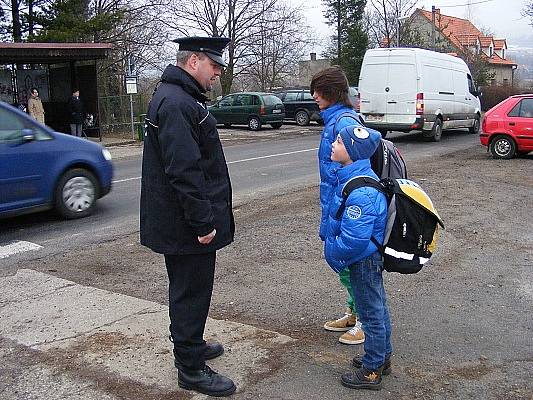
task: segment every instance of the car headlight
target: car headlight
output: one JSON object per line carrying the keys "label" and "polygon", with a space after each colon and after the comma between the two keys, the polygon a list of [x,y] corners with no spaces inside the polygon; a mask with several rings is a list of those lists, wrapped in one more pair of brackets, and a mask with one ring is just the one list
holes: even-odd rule
{"label": "car headlight", "polygon": [[108,161],[111,161],[112,159],[111,153],[109,152],[110,151],[104,148],[103,150],[102,148],[102,154],[104,158]]}

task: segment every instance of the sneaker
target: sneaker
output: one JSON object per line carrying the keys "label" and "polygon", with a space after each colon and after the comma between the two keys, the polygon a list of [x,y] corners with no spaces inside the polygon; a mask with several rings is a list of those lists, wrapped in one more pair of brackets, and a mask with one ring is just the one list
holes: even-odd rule
{"label": "sneaker", "polygon": [[338,319],[329,321],[325,323],[324,328],[329,331],[344,332],[349,330],[356,325],[357,319],[350,308],[347,308],[344,316]]}
{"label": "sneaker", "polygon": [[343,386],[355,389],[381,390],[382,372],[381,367],[377,370],[370,370],[363,366],[354,372],[348,372],[342,375],[341,382]]}
{"label": "sneaker", "polygon": [[361,323],[358,321],[355,326],[339,337],[339,342],[344,344],[353,345],[364,343],[365,337],[364,333],[361,327]]}
{"label": "sneaker", "polygon": [[[382,366],[382,375],[390,375],[392,372],[391,357],[390,355],[385,358],[384,364]],[[352,361],[352,366],[358,369],[362,367],[362,358],[360,357],[354,357]]]}

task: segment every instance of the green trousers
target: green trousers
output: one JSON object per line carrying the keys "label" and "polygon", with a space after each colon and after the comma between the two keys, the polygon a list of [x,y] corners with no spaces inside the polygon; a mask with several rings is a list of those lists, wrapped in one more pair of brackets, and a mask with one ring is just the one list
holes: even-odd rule
{"label": "green trousers", "polygon": [[351,309],[354,314],[357,314],[356,306],[354,300],[354,296],[350,282],[350,270],[349,268],[345,268],[339,275],[340,280],[341,284],[345,287],[348,293],[347,303],[347,307]]}

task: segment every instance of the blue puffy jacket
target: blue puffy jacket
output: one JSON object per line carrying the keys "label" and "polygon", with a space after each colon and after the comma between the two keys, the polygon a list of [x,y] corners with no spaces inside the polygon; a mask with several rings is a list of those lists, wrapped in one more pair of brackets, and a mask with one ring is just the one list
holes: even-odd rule
{"label": "blue puffy jacket", "polygon": [[387,216],[387,201],[384,194],[373,188],[367,187],[361,187],[352,191],[345,203],[345,209],[340,220],[335,217],[341,204],[343,187],[350,180],[358,176],[369,176],[377,180],[378,178],[372,170],[368,159],[363,159],[338,169],[337,174],[338,182],[332,197],[327,208],[328,218],[326,227],[325,250],[325,258],[329,265],[337,272],[356,262],[368,257],[377,251],[377,247],[369,240],[373,235],[381,244],[383,240]]}
{"label": "blue puffy jacket", "polygon": [[319,234],[321,239],[325,240],[325,230],[327,219],[327,213],[326,209],[335,186],[337,184],[336,171],[340,166],[340,164],[331,160],[331,147],[339,131],[343,128],[350,125],[357,125],[359,124],[349,117],[341,118],[337,126],[337,132],[333,132],[334,126],[338,116],[343,113],[350,112],[357,116],[357,113],[352,109],[342,104],[337,103],[320,112],[320,114],[324,122],[324,128],[321,135],[321,140],[318,153],[320,178],[320,199],[322,214]]}

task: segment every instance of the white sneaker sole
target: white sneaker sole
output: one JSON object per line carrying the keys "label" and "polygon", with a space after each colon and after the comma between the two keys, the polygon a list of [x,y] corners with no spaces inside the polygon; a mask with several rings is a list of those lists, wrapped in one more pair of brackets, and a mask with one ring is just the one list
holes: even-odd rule
{"label": "white sneaker sole", "polygon": [[352,340],[344,339],[341,337],[340,339],[339,337],[339,342],[348,345],[355,345],[364,343],[365,339],[356,340]]}
{"label": "white sneaker sole", "polygon": [[327,322],[324,326],[324,329],[328,331],[337,332],[346,332],[353,328],[354,326],[354,325],[346,327],[333,327],[327,326]]}

